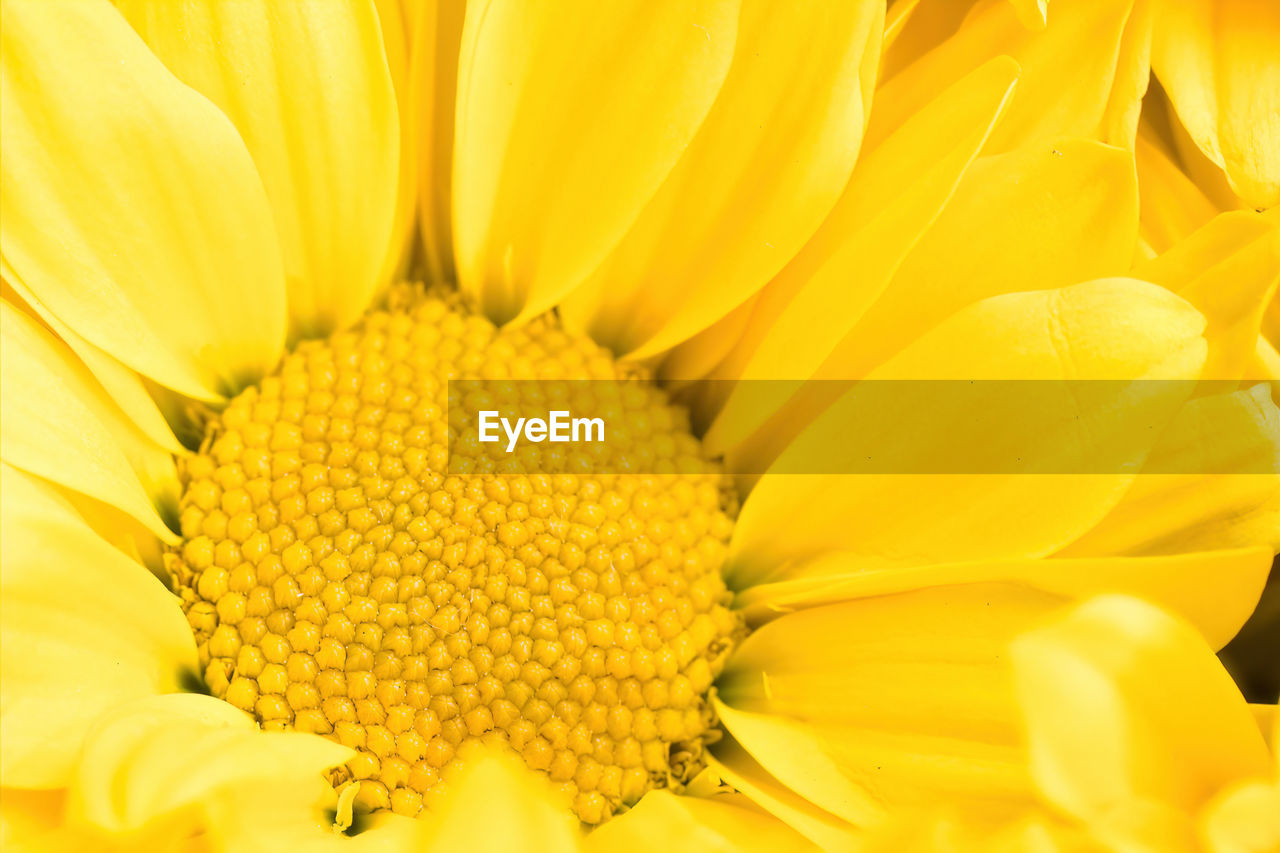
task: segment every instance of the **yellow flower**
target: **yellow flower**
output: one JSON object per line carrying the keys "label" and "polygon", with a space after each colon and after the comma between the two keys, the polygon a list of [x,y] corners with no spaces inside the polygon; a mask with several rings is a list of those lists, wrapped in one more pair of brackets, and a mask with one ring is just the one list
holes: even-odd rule
{"label": "yellow flower", "polygon": [[[893,813],[950,802],[999,816],[1037,806],[1042,754],[1025,748],[1006,646],[1049,612],[1096,593],[1127,593],[1169,608],[1218,648],[1249,618],[1280,540],[1280,359],[1261,334],[1273,320],[1280,242],[1275,212],[1175,213],[1160,231],[1160,189],[1142,176],[1149,54],[1191,136],[1241,195],[1267,191],[1274,161],[1246,140],[1268,117],[1228,110],[1216,125],[1190,106],[1215,75],[1179,77],[1189,24],[1114,0],[852,3],[694,2],[140,2],[4,0],[1,247],[3,345],[0,840],[33,846],[634,848],[850,848]],[[448,378],[626,380],[627,426],[654,473],[460,473],[451,466]],[[1008,396],[982,400],[988,431],[972,429],[973,405],[934,406],[916,430],[865,404],[859,386],[1008,380],[1076,391],[1100,379],[1131,391],[1125,407],[1067,394],[1070,416],[1053,422]],[[837,468],[860,450],[832,440],[857,429],[919,467],[853,476]],[[1018,473],[980,470],[1025,433],[1040,439]],[[1229,69],[1222,91],[1250,85],[1253,60]],[[972,461],[976,471],[940,473],[925,462]],[[1191,182],[1166,151],[1162,175]],[[792,473],[818,458],[832,473]]]}
{"label": "yellow flower", "polygon": [[868,849],[931,850],[1045,849],[1187,851],[1266,851],[1280,846],[1280,754],[1276,750],[1279,719],[1274,705],[1250,707],[1201,636],[1189,624],[1143,601],[1108,595],[1076,605],[1016,639],[1010,648],[1015,683],[1024,721],[1039,806],[1016,815],[940,813],[900,820],[881,830]]}

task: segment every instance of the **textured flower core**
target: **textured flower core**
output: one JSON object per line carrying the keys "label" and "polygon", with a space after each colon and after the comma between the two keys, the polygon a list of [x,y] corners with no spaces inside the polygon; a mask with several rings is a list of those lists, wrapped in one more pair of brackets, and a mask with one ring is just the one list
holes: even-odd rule
{"label": "textured flower core", "polygon": [[358,784],[357,804],[416,815],[435,793],[459,749],[471,741],[504,742],[564,790],[581,820],[597,824],[653,787],[678,787],[700,769],[703,747],[718,734],[707,693],[741,630],[720,573],[735,510],[733,493],[689,432],[686,416],[650,383],[626,402],[637,435],[686,474],[668,476],[448,475],[447,380],[451,378],[616,379],[638,375],[589,341],[562,332],[552,317],[504,331],[448,301],[405,289],[398,290],[390,310],[371,314],[355,329],[297,346],[274,375],[239,395],[211,425],[202,450],[185,462],[181,545],[167,559],[199,647],[206,682],[213,694],[254,715],[265,726],[323,734],[359,751],[334,777],[335,786]]}

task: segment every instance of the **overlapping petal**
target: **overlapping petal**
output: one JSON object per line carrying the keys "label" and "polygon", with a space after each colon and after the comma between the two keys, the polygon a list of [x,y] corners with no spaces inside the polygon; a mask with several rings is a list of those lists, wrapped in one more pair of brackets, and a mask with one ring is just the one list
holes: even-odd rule
{"label": "overlapping petal", "polygon": [[68,808],[73,817],[108,833],[130,835],[167,822],[166,831],[177,834],[207,829],[200,818],[201,807],[224,788],[267,777],[282,782],[318,778],[325,769],[342,763],[351,756],[351,750],[330,740],[301,733],[261,732],[250,717],[227,703],[198,693],[151,697],[124,705],[102,716],[87,739],[70,788]]}
{"label": "overlapping petal", "polygon": [[1145,248],[1153,255],[1162,253],[1206,224],[1219,212],[1218,208],[1192,180],[1183,172],[1170,153],[1164,149],[1140,126],[1136,141],[1135,154],[1140,195],[1141,235]]}
{"label": "overlapping petal", "polygon": [[[1205,320],[1189,303],[1154,285],[1129,279],[1109,279],[1049,291],[992,296],[953,315],[868,376],[873,380],[1050,380],[1042,387],[1065,396],[1041,412],[1023,411],[1020,395],[1000,394],[997,385],[983,411],[989,416],[1003,405],[1012,409],[993,420],[1011,441],[1041,440],[1025,473],[961,475],[917,473],[852,476],[839,473],[804,476],[766,473],[745,501],[731,547],[730,578],[739,587],[757,580],[768,568],[830,548],[849,551],[869,565],[904,565],[974,559],[1046,556],[1062,548],[1096,524],[1124,493],[1158,435],[1133,425],[1169,423],[1191,392],[1193,382],[1152,383],[1145,380],[1196,379],[1206,359]],[[856,459],[859,443],[841,438],[855,428],[892,442],[906,459],[916,445],[925,460],[943,452],[977,460],[998,458],[1002,451],[1000,437],[974,430],[973,399],[915,432],[894,433],[894,412],[865,411],[856,386],[805,429],[773,466],[786,472],[789,454],[803,459],[841,453]],[[1084,387],[1078,380],[1133,380],[1133,394],[1119,406],[1102,398],[1115,383],[1101,383],[1101,396],[1075,394]],[[1054,420],[1055,429],[1038,433],[1035,418],[1064,408],[1078,407],[1079,419]],[[1081,460],[1102,465],[1103,474],[1077,474]],[[789,532],[785,539],[769,533],[779,524]]]}
{"label": "overlapping petal", "polygon": [[[1194,624],[1214,648],[1222,648],[1239,630],[1253,611],[1269,574],[1272,553],[1270,547],[1255,547],[1142,557],[1056,557],[1052,559],[1012,559],[897,567],[871,567],[839,551],[778,569],[774,578],[740,592],[735,601],[750,621],[757,624],[792,610],[948,585],[998,583],[1023,585],[1062,597],[1067,602],[1107,593],[1128,594],[1156,602]],[[1212,582],[1213,596],[1204,595],[1204,586]]]}
{"label": "overlapping petal", "polygon": [[755,803],[780,819],[824,850],[841,851],[860,849],[862,837],[854,826],[806,799],[770,774],[733,738],[726,738],[713,748],[709,763],[710,769],[727,784],[744,793]]}
{"label": "overlapping petal", "polygon": [[417,149],[413,152],[418,180],[418,221],[428,281],[451,282],[457,281],[453,247],[452,180],[458,65],[466,3],[462,0],[440,0],[436,2],[419,4],[413,23],[412,69],[410,101],[416,128]]}
{"label": "overlapping petal", "polygon": [[[483,853],[567,853],[577,850],[579,838],[576,825],[565,806],[551,792],[544,781],[508,755],[482,755],[465,762],[431,817],[430,850],[470,850]],[[501,809],[501,821],[494,818],[495,807]]]}
{"label": "overlapping petal", "polygon": [[[989,296],[1031,289],[1049,289],[1126,271],[1133,256],[1137,225],[1137,195],[1131,158],[1121,150],[1085,140],[1064,140],[975,161],[966,171],[953,196],[901,262],[885,287],[815,369],[800,363],[796,376],[846,380],[860,377],[954,312]],[[732,469],[761,471],[825,403],[823,399],[794,400],[740,445],[730,447],[727,460]],[[740,434],[750,421],[734,408],[732,397],[710,435],[714,442],[728,426],[737,426],[730,434]],[[772,351],[773,363],[792,366],[791,358]]]}
{"label": "overlapping petal", "polygon": [[1189,134],[1204,155],[1224,171],[1233,190],[1257,207],[1271,207],[1280,202],[1280,60],[1277,49],[1280,44],[1280,8],[1266,0],[1181,0],[1160,3],[1153,35],[1152,66]]}
{"label": "overlapping petal", "polygon": [[413,242],[412,233],[415,226],[418,190],[418,122],[416,98],[417,94],[415,59],[418,21],[427,5],[413,0],[375,0],[386,61],[396,96],[399,136],[399,157],[394,221],[383,267],[376,279],[380,284],[405,277]]}
{"label": "overlapping petal", "polygon": [[1222,787],[1235,779],[1266,776],[1273,766],[1264,741],[1235,685],[1194,629],[1136,598],[1104,597],[1078,606],[1013,643],[1012,652],[1019,700],[1027,721],[1032,771],[1042,795],[1066,813],[1089,821],[1129,801],[1154,801],[1183,811],[1197,808]]}
{"label": "overlapping petal", "polygon": [[0,248],[5,263],[37,303],[94,346],[154,381],[194,397],[213,400],[257,378],[280,357],[285,333],[284,280],[272,212],[248,150],[226,115],[172,77],[106,0],[56,4],[9,0],[4,4],[3,109],[5,117]]}
{"label": "overlapping petal", "polygon": [[5,465],[0,493],[4,532],[1,582],[4,608],[0,626],[0,666],[5,674],[0,686],[0,764],[6,784],[28,787],[60,787],[67,783],[87,731],[100,714],[128,700],[178,690],[196,669],[195,643],[176,598],[153,575],[96,535],[52,489]]}
{"label": "overlapping petal", "polygon": [[[949,87],[875,151],[867,152],[830,216],[795,259],[762,291],[752,308],[749,322],[713,375],[717,378],[793,379],[810,377],[881,292],[904,257],[938,215],[1000,116],[1017,77],[1017,65],[1006,59],[996,59]],[[710,452],[722,452],[744,438],[756,424],[731,408],[704,438]],[[947,139],[945,152],[938,152],[937,139]],[[837,299],[842,309],[836,313],[829,308]]]}
{"label": "overlapping petal", "polygon": [[255,4],[193,0],[179,3],[123,2],[118,4],[152,50],[178,78],[211,100],[231,119],[252,156],[270,201],[283,256],[294,335],[314,336],[347,326],[362,314],[380,285],[392,237],[404,236],[395,226],[400,136],[397,102],[378,18],[372,2]]}
{"label": "overlapping petal", "polygon": [[1005,645],[1061,599],[1028,587],[994,583],[937,588],[844,603],[789,614],[756,630],[735,652],[718,683],[720,716],[728,731],[768,773],[819,808],[855,825],[866,826],[880,819],[886,810],[960,798],[976,808],[1007,809],[1026,801],[1031,791],[1018,741],[1012,686],[1004,666]]}
{"label": "overlapping petal", "polygon": [[1158,257],[1137,266],[1134,274],[1165,286],[1193,303],[1207,319],[1208,360],[1202,376],[1209,380],[1160,437],[1141,474],[1116,508],[1094,529],[1067,550],[1070,554],[1167,553],[1258,544],[1280,547],[1280,413],[1269,385],[1257,382],[1277,375],[1259,355],[1267,345],[1260,335],[1265,309],[1280,284],[1280,229],[1273,213],[1234,212],[1220,215]]}
{"label": "overlapping petal", "polygon": [[627,0],[605,4],[585,0],[549,5],[510,0],[479,0],[468,5],[460,53],[453,172],[453,219],[459,283],[496,322],[537,315],[583,281],[625,232],[674,167],[706,117],[728,71],[738,31],[738,0],[713,0],[663,5]]}
{"label": "overlapping petal", "polygon": [[715,102],[689,146],[623,238],[583,284],[564,300],[559,309],[568,326],[586,329],[598,342],[638,358],[666,349],[723,316],[764,285],[812,235],[840,195],[852,171],[869,110],[883,21],[883,6],[863,0],[835,5],[752,2],[743,3],[733,61]]}
{"label": "overlapping petal", "polygon": [[156,444],[137,429],[90,372],[63,343],[23,311],[6,301],[0,303],[0,341],[4,364],[0,426],[0,455],[7,464],[124,511],[159,536],[173,538],[157,510],[157,505],[175,513],[178,494],[177,472],[169,449]]}
{"label": "overlapping petal", "polygon": [[1005,117],[988,142],[986,153],[1005,152],[1025,143],[1048,142],[1065,136],[1092,138],[1124,145],[1130,144],[1137,120],[1137,101],[1145,90],[1145,54],[1141,40],[1124,39],[1133,4],[1130,0],[1053,0],[1047,26],[1039,30],[1025,27],[1013,5],[1005,0],[986,0],[975,4],[955,33],[889,79],[878,92],[866,143],[872,146],[892,132],[936,92],[998,55],[1012,56],[1023,69],[1018,86]]}
{"label": "overlapping petal", "polygon": [[85,340],[38,302],[12,269],[0,257],[0,292],[5,301],[34,315],[71,349],[85,365],[137,429],[158,445],[176,453],[181,451],[181,446],[141,376],[124,365],[117,359]]}
{"label": "overlapping petal", "polygon": [[1066,555],[1163,553],[1170,554],[1206,549],[1263,545],[1272,550],[1280,546],[1280,408],[1273,402],[1268,385],[1258,384],[1251,389],[1193,399],[1179,412],[1152,451],[1142,471],[1122,500],[1090,531],[1062,552]]}
{"label": "overlapping petal", "polygon": [[720,851],[724,853],[739,851],[815,851],[819,849],[786,824],[754,805],[748,798],[735,794],[724,794],[712,797],[683,796],[662,790],[654,790],[645,795],[630,811],[613,819],[589,835],[583,848],[589,853],[611,851],[626,853],[644,853],[657,849],[676,852]]}

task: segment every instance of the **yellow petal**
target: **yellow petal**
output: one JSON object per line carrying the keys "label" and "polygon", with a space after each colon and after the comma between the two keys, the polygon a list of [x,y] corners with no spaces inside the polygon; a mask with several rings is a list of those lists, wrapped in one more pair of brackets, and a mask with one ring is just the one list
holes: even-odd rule
{"label": "yellow petal", "polygon": [[122,706],[105,715],[87,739],[69,795],[68,809],[75,817],[108,832],[125,833],[139,830],[154,822],[170,818],[198,829],[200,822],[195,808],[217,797],[223,789],[257,779],[273,779],[279,784],[316,778],[327,768],[341,764],[353,755],[353,750],[319,736],[290,732],[262,732],[245,712],[212,697],[194,693],[145,698]]}
{"label": "yellow petal", "polygon": [[1250,707],[1259,728],[1267,742],[1268,747],[1272,752],[1277,761],[1277,770],[1280,771],[1280,705],[1251,703]]}
{"label": "yellow petal", "polygon": [[386,256],[376,281],[385,282],[403,278],[411,248],[418,188],[417,162],[419,157],[417,136],[418,124],[414,100],[416,88],[412,81],[415,34],[421,3],[410,4],[395,0],[375,0],[386,60],[396,98],[399,136],[399,161],[394,220]]}
{"label": "yellow petal", "polygon": [[65,792],[61,790],[28,790],[13,788],[0,789],[0,845],[7,849],[37,850],[52,849],[57,830],[61,823]]}
{"label": "yellow petal", "polygon": [[421,5],[416,14],[412,60],[411,99],[417,125],[417,149],[414,153],[418,178],[419,225],[428,276],[430,281],[456,282],[456,273],[453,250],[451,186],[458,65],[466,3],[462,0],[439,0]]}
{"label": "yellow petal", "polygon": [[1135,266],[1133,272],[1136,277],[1155,282],[1176,291],[1191,287],[1198,279],[1214,271],[1217,266],[1238,255],[1256,253],[1255,273],[1263,275],[1271,270],[1269,249],[1279,224],[1276,215],[1241,211],[1230,211],[1219,215],[1157,257]]}
{"label": "yellow petal", "polygon": [[[1016,66],[1007,59],[997,59],[947,89],[875,151],[865,155],[835,209],[796,258],[765,289],[756,302],[749,327],[726,361],[735,365],[724,378],[770,379],[803,379],[811,375],[878,296],[905,255],[937,217],[999,117],[1017,76]],[[732,402],[706,436],[708,449],[715,453],[733,446],[755,426]]]}
{"label": "yellow petal", "polygon": [[859,836],[854,827],[805,799],[772,776],[732,738],[725,738],[715,746],[709,761],[709,766],[715,774],[823,849],[830,851],[858,850]]}
{"label": "yellow petal", "polygon": [[[1083,828],[1071,825],[1042,809],[1032,809],[1016,815],[998,815],[994,821],[990,815],[971,810],[961,811],[942,803],[936,807],[903,811],[894,814],[889,820],[867,832],[859,850],[864,853],[1002,853],[1107,853],[1110,849],[1092,839]],[[1155,852],[1149,848],[1136,847],[1115,849]],[[1175,853],[1173,848],[1159,853]]]}
{"label": "yellow petal", "polygon": [[[890,775],[900,771],[901,767],[893,765],[909,763],[911,750],[924,753],[934,746],[921,739],[914,742],[902,738],[897,742],[876,733],[858,732],[846,733],[836,730],[818,732],[803,723],[774,714],[741,711],[716,699],[715,708],[721,723],[770,774],[800,797],[847,823],[860,827],[872,824],[883,818],[886,806],[860,784],[859,779],[868,756],[879,760],[878,768],[890,767]],[[858,756],[852,745],[842,749],[846,741],[860,742],[863,754]],[[846,779],[845,772],[855,777]]]}
{"label": "yellow petal", "polygon": [[716,323],[676,347],[664,356],[659,368],[660,376],[674,387],[697,380],[710,374],[729,354],[737,344],[751,322],[760,295],[756,294]]}
{"label": "yellow petal", "polygon": [[864,824],[882,810],[955,799],[980,807],[1000,808],[1022,802],[1030,792],[1017,742],[1016,710],[1004,663],[1006,642],[1059,602],[1059,597],[1012,584],[969,584],[850,602],[789,614],[756,630],[737,648],[718,682],[721,718],[729,732],[770,774],[821,808],[855,824]]}
{"label": "yellow petal", "polygon": [[1268,385],[1260,384],[1246,390],[1189,400],[1157,442],[1141,473],[1119,504],[1094,528],[1062,553],[1070,555],[1165,553],[1259,545],[1280,549],[1280,410],[1271,399]]}
{"label": "yellow petal", "polygon": [[468,5],[460,55],[453,183],[453,208],[459,282],[497,322],[540,313],[585,279],[623,235],[675,165],[706,116],[728,70],[737,32],[737,0],[712,0],[660,5],[634,0],[604,3],[583,0],[547,5],[514,0],[479,0]]}
{"label": "yellow petal", "polygon": [[222,113],[170,75],[107,2],[48,3],[8,0],[4,5],[3,94],[5,134],[0,245],[4,260],[39,303],[91,344],[159,383],[194,397],[214,399],[253,380],[276,362],[284,342],[284,284],[271,212],[253,163],[235,129]]}
{"label": "yellow petal", "polygon": [[1142,239],[1158,253],[1162,253],[1206,224],[1218,213],[1218,208],[1190,179],[1146,131],[1144,124],[1139,131],[1135,150],[1140,198],[1140,227]]}
{"label": "yellow petal", "polygon": [[[881,83],[892,78],[955,34],[975,4],[975,0],[899,0],[890,4],[886,19],[886,29],[880,75]],[[891,39],[889,30],[890,23],[897,29]]]}
{"label": "yellow petal", "polygon": [[[834,547],[872,566],[1043,556],[1059,550],[1098,522],[1123,494],[1141,462],[1158,434],[1131,426],[1168,423],[1191,389],[1191,383],[1139,383],[1123,407],[1082,392],[1085,379],[1184,379],[1197,377],[1204,359],[1203,318],[1185,301],[1152,284],[1111,278],[1051,291],[1002,295],[984,300],[953,315],[869,375],[868,379],[1044,379],[1040,386],[1058,398],[1042,412],[1025,412],[1014,395],[993,393],[980,422],[998,425],[1025,447],[1038,415],[1080,407],[1081,420],[1065,422],[1069,433],[1044,432],[1041,456],[1050,472],[1081,470],[1072,459],[1099,461],[1115,474],[1032,473],[956,475],[941,474],[813,475],[765,474],[746,500],[731,543],[730,571],[734,586],[746,586],[771,567]],[[868,411],[856,387],[807,427],[774,464],[775,471],[815,470],[803,462],[842,452],[856,460],[859,443],[841,438],[856,429],[909,459],[917,446],[922,458],[988,459],[1003,446],[973,427],[973,411],[963,406],[919,432],[895,433],[893,412]],[[831,458],[832,470],[840,470],[841,458]]]}
{"label": "yellow petal", "polygon": [[1181,809],[1194,809],[1231,780],[1266,773],[1271,765],[1266,746],[1240,693],[1196,630],[1139,599],[1107,596],[1079,605],[1015,641],[1012,650],[1017,690],[1028,728],[1032,770],[1042,794],[1069,814],[1088,819],[1134,799],[1154,800]]}
{"label": "yellow petal", "polygon": [[396,99],[384,51],[379,19],[371,3],[227,3],[199,0],[182,3],[122,2],[123,11],[154,52],[176,76],[216,104],[233,121],[253,157],[270,200],[282,247],[294,333],[314,337],[348,325],[362,314],[378,286],[393,232],[398,187],[399,129]]}
{"label": "yellow petal", "polygon": [[1201,819],[1200,832],[1209,853],[1266,853],[1280,848],[1280,782],[1251,781],[1239,784],[1225,791],[1207,807]]}
{"label": "yellow petal", "polygon": [[1232,188],[1256,207],[1270,207],[1280,202],[1280,59],[1280,7],[1266,0],[1183,0],[1161,3],[1153,35],[1152,66],[1182,121],[1202,153],[1224,170]]}
{"label": "yellow petal", "polygon": [[1042,30],[1048,23],[1048,0],[1009,0],[1020,20],[1026,28],[1033,30]]}
{"label": "yellow petal", "polygon": [[37,300],[0,257],[0,293],[5,301],[20,307],[37,318],[66,343],[85,365],[137,429],[158,445],[175,454],[185,452],[140,376],[113,357],[88,342],[50,312]]}
{"label": "yellow petal", "polygon": [[4,534],[2,558],[3,614],[0,648],[4,677],[0,684],[0,765],[6,784],[50,788],[66,784],[87,729],[104,712],[127,699],[179,689],[196,665],[195,642],[176,598],[151,574],[95,535],[51,489],[6,466],[0,466]]}
{"label": "yellow petal", "polygon": [[[1216,649],[1226,645],[1250,616],[1265,585],[1271,564],[1271,549],[1258,547],[1150,557],[1095,557],[981,561],[889,568],[865,566],[838,551],[776,571],[774,581],[757,585],[738,593],[734,603],[752,621],[761,621],[791,610],[945,585],[981,583],[1021,584],[1072,600],[1107,593],[1124,593],[1156,602],[1190,620]],[[1215,595],[1205,597],[1204,590],[1211,584]]]}
{"label": "yellow petal", "polygon": [[[1029,146],[1012,153],[979,159],[971,165],[941,214],[906,256],[884,290],[823,361],[814,378],[847,379],[860,377],[912,340],[964,306],[989,296],[1029,289],[1049,289],[1125,271],[1130,265],[1136,240],[1138,207],[1132,160],[1126,152],[1086,140],[1065,140],[1045,146]],[[827,390],[829,403],[840,384],[804,389],[813,393],[775,414],[768,425],[726,455],[730,468],[760,472],[823,404],[820,393]],[[722,421],[739,418],[731,404]]]}
{"label": "yellow petal", "polygon": [[304,850],[310,853],[338,853],[421,851],[429,849],[430,817],[415,819],[386,810],[361,815],[347,835],[335,828],[336,793],[330,784],[318,774],[311,778],[290,778],[284,785],[279,778],[250,779],[238,777],[232,786],[223,786],[200,803],[208,836],[216,838],[220,849],[249,853],[275,853],[282,850]]}
{"label": "yellow petal", "polygon": [[25,313],[5,301],[0,303],[0,347],[3,353],[3,411],[0,420],[0,453],[7,464],[123,510],[157,535],[174,539],[155,506],[176,514],[179,485],[171,454],[138,431],[87,369],[65,345]]}
{"label": "yellow petal", "polygon": [[1263,330],[1264,335],[1273,348],[1280,348],[1280,293],[1275,293],[1266,309]]}
{"label": "yellow petal", "polygon": [[1204,372],[1205,379],[1236,380],[1243,378],[1254,357],[1266,307],[1280,287],[1280,212],[1261,215],[1249,212],[1224,213],[1165,254],[1137,267],[1133,274],[1169,287],[1197,307],[1209,321],[1210,361]]}
{"label": "yellow petal", "polygon": [[1096,839],[1104,851],[1129,850],[1165,853],[1204,853],[1197,843],[1194,823],[1187,812],[1162,802],[1149,800],[1132,800],[1118,805],[1092,820],[1087,827],[1091,838]]}
{"label": "yellow petal", "polygon": [[1159,80],[1153,75],[1151,93],[1144,104],[1144,112],[1149,103],[1154,116],[1160,116],[1163,138],[1167,140],[1181,168],[1219,209],[1225,211],[1233,210],[1256,209],[1233,190],[1223,169],[1202,151],[1178,116]]}
{"label": "yellow petal", "polygon": [[[464,850],[479,853],[554,853],[578,850],[578,837],[570,811],[554,797],[543,779],[536,776],[517,760],[506,754],[482,754],[465,762],[456,778],[448,780],[448,790],[438,803],[433,803],[430,818],[433,824],[430,850]],[[497,806],[501,808],[500,819],[494,819]]]}
{"label": "yellow petal", "polygon": [[[1108,119],[1132,109],[1141,92],[1135,85],[1137,58],[1122,52],[1122,39],[1131,8],[1130,0],[1054,0],[1045,29],[1026,29],[1009,2],[987,2],[977,5],[955,34],[888,81],[878,90],[865,145],[874,147],[935,93],[997,55],[1010,55],[1022,68],[1019,84],[1005,115],[988,142],[985,153],[1000,153],[1028,143],[1045,143],[1061,137],[1086,137],[1123,144],[1104,135],[1111,126],[1122,126]],[[1131,67],[1121,81],[1129,99],[1124,103],[1111,99],[1122,58]]]}
{"label": "yellow petal", "polygon": [[1273,400],[1280,400],[1280,352],[1266,337],[1260,336],[1258,340],[1255,356],[1252,364],[1247,370],[1246,376],[1258,376],[1265,377],[1270,385]]}
{"label": "yellow petal", "polygon": [[1115,74],[1098,133],[1102,140],[1133,152],[1144,102],[1150,79],[1150,57],[1152,30],[1159,0],[1133,0],[1131,13],[1125,24],[1116,61]]}
{"label": "yellow petal", "polygon": [[736,851],[819,850],[815,846],[773,816],[758,810],[742,795],[728,794],[707,798],[676,794],[660,789],[650,791],[628,812],[612,819],[590,834],[584,847],[586,851],[641,853],[654,850],[699,852],[704,851]]}
{"label": "yellow petal", "polygon": [[1086,140],[1065,140],[1042,146],[1027,146],[1009,154],[982,158],[972,164],[939,217],[906,258],[885,291],[825,363],[819,375],[841,378],[857,377],[959,309],[989,296],[1029,289],[1050,289],[1125,272],[1134,253],[1139,205],[1132,161],[1120,150]]}
{"label": "yellow petal", "polygon": [[728,313],[772,278],[813,234],[845,188],[858,154],[864,120],[869,107],[861,94],[874,80],[860,78],[866,56],[878,57],[884,5],[863,0],[835,5],[753,2],[744,2],[733,60],[717,99],[685,152],[621,241],[586,281],[559,308],[568,325],[582,328],[613,351],[641,358],[669,348]]}
{"label": "yellow petal", "polygon": [[921,0],[900,0],[900,2],[888,3],[889,7],[886,11],[881,51],[882,57],[893,47],[913,17],[914,13],[920,4]]}

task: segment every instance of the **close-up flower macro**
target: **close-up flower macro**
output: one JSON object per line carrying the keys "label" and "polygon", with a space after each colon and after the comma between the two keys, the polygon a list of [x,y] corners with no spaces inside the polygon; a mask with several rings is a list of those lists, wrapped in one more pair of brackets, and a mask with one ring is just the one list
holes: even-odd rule
{"label": "close-up flower macro", "polygon": [[0,845],[4,850],[763,851],[1280,851],[1280,4],[1272,0],[2,0],[0,34]]}

